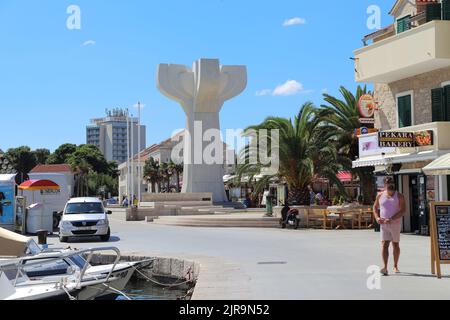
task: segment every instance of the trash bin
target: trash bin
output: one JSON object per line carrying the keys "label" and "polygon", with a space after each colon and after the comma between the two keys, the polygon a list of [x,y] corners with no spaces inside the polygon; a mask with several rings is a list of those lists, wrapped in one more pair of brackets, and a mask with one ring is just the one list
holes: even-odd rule
{"label": "trash bin", "polygon": [[273,196],[269,195],[270,196],[266,196],[266,210],[267,216],[272,216],[273,214]]}
{"label": "trash bin", "polygon": [[32,205],[27,208],[28,211],[26,225],[26,229],[27,233],[32,234],[37,234],[41,230],[46,230],[50,233],[53,233],[53,212],[50,210],[46,210],[45,206],[41,203],[37,203]]}
{"label": "trash bin", "polygon": [[38,240],[38,244],[41,245],[47,245],[48,230],[38,230],[37,232]]}

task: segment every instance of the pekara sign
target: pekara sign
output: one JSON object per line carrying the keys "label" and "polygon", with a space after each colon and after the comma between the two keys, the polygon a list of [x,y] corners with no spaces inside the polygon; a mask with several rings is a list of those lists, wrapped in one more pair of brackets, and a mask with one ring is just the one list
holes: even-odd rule
{"label": "pekara sign", "polygon": [[379,148],[415,148],[415,134],[412,132],[378,132],[379,142]]}
{"label": "pekara sign", "polygon": [[379,132],[378,137],[379,147],[384,148],[410,148],[431,146],[434,145],[434,133],[431,129],[426,131],[414,132]]}

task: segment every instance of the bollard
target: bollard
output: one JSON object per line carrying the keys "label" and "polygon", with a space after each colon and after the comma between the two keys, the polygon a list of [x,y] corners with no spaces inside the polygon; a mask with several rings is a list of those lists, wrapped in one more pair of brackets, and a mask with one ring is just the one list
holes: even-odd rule
{"label": "bollard", "polygon": [[266,216],[268,217],[272,217],[273,215],[273,196],[270,195],[266,197]]}
{"label": "bollard", "polygon": [[37,231],[38,239],[38,244],[42,246],[43,249],[48,249],[47,236],[48,238],[48,231],[46,230],[39,230]]}

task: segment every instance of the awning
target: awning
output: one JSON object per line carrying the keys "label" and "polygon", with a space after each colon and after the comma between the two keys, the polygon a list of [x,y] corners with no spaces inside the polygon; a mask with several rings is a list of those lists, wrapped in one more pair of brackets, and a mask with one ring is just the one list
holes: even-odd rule
{"label": "awning", "polygon": [[34,191],[47,190],[60,190],[60,186],[54,182],[49,180],[29,180],[22,183],[19,187],[19,189],[24,190]]}
{"label": "awning", "polygon": [[351,182],[353,181],[353,177],[351,172],[342,171],[337,174],[337,178],[342,182]]}
{"label": "awning", "polygon": [[233,175],[226,175],[223,177],[223,181],[226,183],[231,181],[237,178],[237,176]]}
{"label": "awning", "polygon": [[433,176],[444,175],[450,175],[450,153],[449,153],[437,159],[427,166],[423,168],[424,173],[427,175]]}
{"label": "awning", "polygon": [[443,154],[449,153],[449,151],[422,151],[424,152],[410,153],[397,154],[387,155],[379,155],[370,157],[366,157],[353,162],[353,168],[369,167],[376,166],[387,166],[393,164],[399,164],[410,163],[420,161],[425,161],[434,160],[438,158]]}
{"label": "awning", "polygon": [[386,166],[389,164],[394,163],[394,160],[400,158],[404,158],[410,155],[411,154],[402,154],[400,155],[390,155],[388,156],[384,155],[380,155],[368,157],[354,161],[353,162],[353,168],[370,167],[382,166]]}
{"label": "awning", "polygon": [[0,228],[0,256],[7,257],[19,257],[24,256],[27,250],[28,244],[31,240],[31,239],[12,232],[7,230],[3,228]]}

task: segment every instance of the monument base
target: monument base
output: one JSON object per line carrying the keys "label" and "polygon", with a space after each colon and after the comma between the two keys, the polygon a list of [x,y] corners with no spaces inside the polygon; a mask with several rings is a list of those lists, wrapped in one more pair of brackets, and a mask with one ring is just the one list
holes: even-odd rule
{"label": "monument base", "polygon": [[241,203],[223,202],[217,203],[213,201],[213,193],[169,193],[153,194],[147,193],[142,195],[142,201],[139,209],[127,209],[127,221],[143,221],[149,218],[155,218],[165,216],[194,216],[222,214],[231,214],[237,209],[245,209],[245,206]]}

